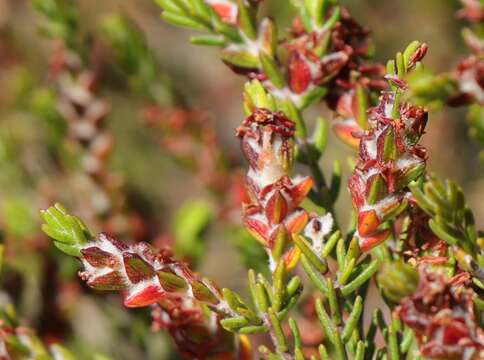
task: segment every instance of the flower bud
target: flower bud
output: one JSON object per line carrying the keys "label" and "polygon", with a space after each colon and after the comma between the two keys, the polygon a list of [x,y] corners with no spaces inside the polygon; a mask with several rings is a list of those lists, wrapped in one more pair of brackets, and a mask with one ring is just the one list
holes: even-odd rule
{"label": "flower bud", "polygon": [[377,276],[377,283],[387,298],[397,303],[403,298],[412,294],[416,291],[419,277],[417,270],[412,266],[399,261],[395,262],[388,262],[383,265]]}

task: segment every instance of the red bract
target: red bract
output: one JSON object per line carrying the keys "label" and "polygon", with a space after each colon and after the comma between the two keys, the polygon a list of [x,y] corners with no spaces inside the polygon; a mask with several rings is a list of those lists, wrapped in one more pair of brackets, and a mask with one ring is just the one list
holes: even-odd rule
{"label": "red bract", "polygon": [[236,4],[228,0],[205,0],[208,5],[214,9],[214,10],[220,17],[223,21],[229,24],[236,24],[238,15],[238,8]]}
{"label": "red bract", "polygon": [[242,150],[249,163],[249,169],[246,180],[247,191],[251,202],[244,204],[243,216],[246,227],[266,248],[272,249],[277,241],[285,237],[287,233],[296,233],[302,230],[308,219],[308,214],[298,207],[312,187],[312,179],[308,177],[288,177],[293,161],[295,124],[280,112],[272,112],[266,109],[256,109],[252,115],[247,118],[237,130],[237,135],[241,140]]}
{"label": "red bract", "polygon": [[405,324],[413,329],[419,342],[421,354],[426,358],[435,359],[454,359],[475,360],[484,358],[484,331],[476,322],[473,303],[473,292],[465,287],[464,283],[468,281],[468,274],[460,274],[451,279],[447,279],[442,275],[435,272],[430,272],[423,269],[420,273],[420,282],[417,290],[413,295],[402,300],[400,305],[395,312]]}
{"label": "red bract", "polygon": [[289,60],[289,82],[291,90],[296,94],[300,94],[307,90],[313,79],[311,72],[310,64],[306,60],[298,51],[295,50],[291,52]]}

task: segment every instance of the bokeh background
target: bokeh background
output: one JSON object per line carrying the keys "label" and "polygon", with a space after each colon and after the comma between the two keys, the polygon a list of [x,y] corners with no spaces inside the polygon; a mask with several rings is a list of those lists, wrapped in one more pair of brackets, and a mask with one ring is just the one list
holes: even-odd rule
{"label": "bokeh background", "polygon": [[[44,338],[63,341],[83,358],[94,352],[106,353],[116,359],[161,359],[178,358],[164,333],[151,333],[149,310],[125,311],[117,295],[98,294],[82,287],[76,279],[76,264],[59,257],[40,232],[38,209],[49,205],[48,199],[67,199],[66,207],[75,208],[75,196],[69,182],[57,181],[49,149],[53,129],[44,118],[29,110],[33,89],[45,83],[53,42],[39,35],[38,24],[42,21],[26,0],[0,0],[0,236],[7,245],[6,268],[2,276],[2,302],[13,301],[24,323],[37,329]],[[144,236],[152,241],[177,240],[177,215],[184,206],[195,200],[214,208],[214,199],[198,176],[175,161],[159,144],[160,134],[144,124],[139,116],[145,102],[124,84],[118,72],[108,70],[101,96],[110,104],[112,111],[105,124],[115,139],[115,147],[108,165],[110,170],[124,179],[128,202],[150,221]],[[243,118],[241,102],[242,79],[233,75],[219,59],[218,49],[191,46],[187,40],[191,32],[170,26],[160,20],[158,7],[150,0],[78,0],[81,30],[96,41],[99,31],[98,24],[107,14],[122,13],[140,28],[159,59],[159,69],[189,106],[203,111],[216,130],[224,152],[237,164],[243,165],[233,130]],[[456,0],[341,0],[359,22],[370,28],[376,45],[375,59],[383,62],[416,38],[429,44],[430,51],[425,61],[426,66],[436,71],[450,70],[467,51],[460,34],[463,24],[455,15],[460,3]],[[469,139],[464,110],[447,110],[431,114],[424,142],[429,154],[429,167],[441,177],[456,180],[464,189],[478,224],[483,225],[484,205],[483,165],[478,158],[478,147]],[[197,270],[216,279],[222,285],[244,291],[245,269],[237,244],[222,226],[210,225],[197,239],[205,255],[197,264]],[[334,159],[342,160],[345,180],[349,172],[346,160],[353,152],[332,136],[321,166],[329,169]],[[293,13],[287,0],[269,0],[265,6],[266,11],[283,23],[288,23]],[[340,223],[347,224],[350,205],[348,193],[343,190],[337,208]],[[310,121],[320,115],[332,118],[322,104],[311,109],[306,118]]]}

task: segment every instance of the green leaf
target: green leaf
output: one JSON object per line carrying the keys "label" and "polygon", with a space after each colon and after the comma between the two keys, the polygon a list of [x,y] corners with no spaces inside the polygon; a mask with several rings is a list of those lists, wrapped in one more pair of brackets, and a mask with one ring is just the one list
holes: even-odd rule
{"label": "green leaf", "polygon": [[355,356],[355,360],[363,360],[365,356],[365,344],[363,341],[359,341],[357,344],[357,348]]}
{"label": "green leaf", "polygon": [[291,317],[288,321],[291,331],[293,335],[294,341],[294,345],[297,349],[298,348],[302,347],[302,342],[300,332],[296,321],[292,318]]}
{"label": "green leaf", "polygon": [[405,68],[405,70],[408,69],[408,68],[411,58],[417,49],[420,47],[421,43],[418,41],[414,41],[410,43],[404,51],[403,55],[403,59]]}
{"label": "green leaf", "polygon": [[315,286],[317,288],[324,294],[328,294],[328,287],[327,282],[324,276],[317,271],[317,270],[311,263],[303,254],[301,257],[301,263],[303,267],[304,271],[305,271],[309,278]]}
{"label": "green leaf", "polygon": [[260,62],[265,73],[273,84],[275,86],[278,88],[282,88],[286,85],[285,80],[283,76],[280,71],[279,67],[277,63],[274,59],[263,52],[260,52]]}
{"label": "green leaf", "polygon": [[338,230],[331,235],[325,245],[322,251],[322,257],[325,258],[330,255],[335,246],[338,242],[338,241],[341,237],[341,232]]}
{"label": "green leaf", "polygon": [[226,49],[221,52],[221,57],[224,62],[234,66],[249,69],[259,69],[260,63],[258,57],[246,50],[242,48],[237,50],[233,49]]}
{"label": "green leaf", "polygon": [[284,333],[280,322],[273,309],[269,307],[268,311],[268,315],[271,326],[274,334],[274,338],[277,351],[281,353],[287,352],[288,348],[288,347]]}
{"label": "green leaf", "polygon": [[429,225],[431,229],[437,236],[451,245],[457,245],[459,242],[459,238],[449,233],[454,231],[443,223],[439,223],[433,219],[429,219]]}
{"label": "green leaf", "polygon": [[247,326],[249,322],[248,321],[247,319],[241,316],[239,317],[238,317],[223,319],[220,322],[223,328],[229,331],[235,331],[243,327]]}
{"label": "green leaf", "polygon": [[238,19],[241,29],[248,38],[252,40],[255,40],[257,36],[256,22],[254,8],[244,0],[237,0],[239,13]]}
{"label": "green leaf", "polygon": [[341,339],[339,332],[335,325],[327,313],[321,300],[319,297],[316,301],[316,311],[321,324],[325,332],[325,334],[333,345],[335,349],[335,358],[338,360],[346,360],[346,353],[343,345]]}
{"label": "green leaf", "polygon": [[368,100],[367,95],[363,86],[359,84],[358,84],[356,88],[357,110],[357,122],[359,126],[363,129],[366,129],[368,126],[368,117],[367,113],[368,107]]}
{"label": "green leaf", "polygon": [[198,30],[205,30],[208,28],[203,23],[199,21],[189,17],[182,15],[178,13],[174,13],[165,11],[161,14],[161,18],[167,22],[173,25],[191,28]]}
{"label": "green leaf", "polygon": [[450,75],[445,73],[436,75],[425,69],[417,69],[405,77],[405,79],[410,89],[410,96],[417,105],[425,106],[434,111],[439,110],[443,107],[450,98],[458,93],[458,84]]}
{"label": "green leaf", "polygon": [[[430,176],[420,187],[418,183],[411,184],[410,188],[419,206],[430,216],[429,225],[432,231],[440,238],[449,244],[462,250],[470,255],[475,263],[479,263],[479,257],[483,255],[483,250],[477,243],[478,235],[475,226],[472,211],[466,204],[465,198],[462,189],[456,184],[451,181],[441,182],[436,177]],[[473,274],[478,277],[479,270]]]}
{"label": "green leaf", "polygon": [[192,4],[193,10],[196,14],[205,20],[209,22],[212,20],[213,15],[213,11],[211,7],[203,0],[190,0]]}
{"label": "green leaf", "polygon": [[275,110],[275,106],[274,101],[271,95],[267,93],[266,89],[264,87],[260,81],[257,80],[253,80],[245,84],[245,94],[246,100],[250,102],[250,106],[248,107],[255,108],[264,108],[273,111]]}
{"label": "green leaf", "polygon": [[322,117],[318,117],[316,121],[316,127],[313,134],[312,141],[312,142],[318,151],[318,152],[321,157],[324,153],[327,145],[329,131],[329,127],[326,120]]}
{"label": "green leaf", "polygon": [[324,24],[321,30],[320,31],[322,32],[327,31],[333,28],[340,19],[341,15],[341,10],[339,7],[335,7],[331,16]]}
{"label": "green leaf", "polygon": [[224,37],[211,35],[207,35],[203,36],[193,36],[190,38],[190,42],[195,45],[216,46],[217,46],[221,47],[226,45],[226,41]]}
{"label": "green leaf", "polygon": [[296,245],[301,251],[304,255],[311,263],[316,270],[321,273],[325,272],[327,268],[327,264],[321,259],[313,251],[304,239],[299,235],[293,233],[293,240]]}
{"label": "green leaf", "polygon": [[361,296],[358,296],[355,301],[353,308],[347,320],[346,319],[346,324],[342,333],[342,339],[343,343],[347,343],[349,341],[354,329],[356,328],[360,320],[363,308],[363,300]]}
{"label": "green leaf", "polygon": [[270,56],[274,58],[276,57],[277,46],[278,44],[278,39],[277,26],[273,20],[269,18],[264,18],[261,22],[259,29],[259,42],[261,47],[269,57]]}
{"label": "green leaf", "polygon": [[67,213],[67,211],[60,204],[56,204],[48,209],[41,211],[41,216],[45,222],[42,226],[42,230],[49,236],[55,240],[54,244],[62,251],[74,256],[80,256],[80,247],[88,242],[92,237],[88,229],[80,219]]}
{"label": "green leaf", "polygon": [[406,71],[406,68],[404,63],[403,54],[400,52],[399,51],[396,55],[396,62],[397,74],[399,78],[401,78],[405,75]]}
{"label": "green leaf", "polygon": [[283,305],[285,288],[287,273],[286,267],[283,258],[277,264],[275,271],[273,272],[273,276],[272,280],[273,284],[273,289],[272,306],[273,310],[277,312],[281,310]]}
{"label": "green leaf", "polygon": [[335,326],[340,326],[342,321],[342,317],[341,316],[339,300],[336,293],[334,286],[333,281],[330,277],[327,281],[328,287],[328,296],[327,296],[330,308],[330,310],[331,318]]}
{"label": "green leaf", "polygon": [[341,288],[341,292],[343,296],[347,296],[358,289],[360,287],[373,276],[378,269],[380,264],[379,260],[373,260],[368,267],[359,274],[356,278],[346,285]]}
{"label": "green leaf", "polygon": [[215,32],[225,36],[227,39],[236,44],[240,44],[243,45],[244,41],[238,29],[235,27],[225,23],[214,13],[212,17],[213,24],[214,26]]}
{"label": "green leaf", "polygon": [[184,14],[184,10],[180,7],[172,0],[155,0],[155,1],[162,9],[171,13],[179,14],[182,15]]}

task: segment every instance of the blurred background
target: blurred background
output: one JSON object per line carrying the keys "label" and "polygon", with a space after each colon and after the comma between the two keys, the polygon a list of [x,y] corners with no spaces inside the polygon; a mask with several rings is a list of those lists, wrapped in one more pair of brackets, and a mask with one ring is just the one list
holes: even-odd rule
{"label": "blurred background", "polygon": [[[121,210],[115,216],[105,215],[103,192],[86,184],[88,180],[76,172],[76,159],[69,144],[64,144],[65,125],[53,112],[49,89],[49,68],[57,44],[39,34],[40,19],[27,0],[0,0],[0,236],[7,247],[6,268],[2,276],[2,302],[13,301],[24,324],[37,329],[42,337],[48,341],[61,340],[82,357],[94,352],[106,353],[116,359],[177,359],[169,339],[162,333],[150,332],[149,309],[125,311],[118,296],[102,294],[84,288],[77,278],[77,264],[59,255],[40,232],[38,210],[58,201],[82,217],[93,231],[107,228],[121,231],[128,241],[146,240],[160,246],[174,245],[178,254],[193,263],[198,271],[215,279],[224,286],[244,290],[246,265],[259,256],[246,235],[216,219],[238,216],[225,199],[220,213],[220,188],[210,190],[203,172],[190,166],[190,160],[172,155],[184,147],[166,140],[165,130],[177,139],[178,132],[146,122],[147,100],[129,85],[121,72],[110,59],[111,51],[103,42],[99,24],[111,13],[123,14],[144,33],[148,44],[158,58],[157,69],[166,88],[161,91],[168,103],[174,92],[184,108],[194,109],[194,114],[216,131],[217,149],[232,164],[220,171],[220,178],[232,176],[233,168],[245,166],[233,131],[243,118],[241,99],[243,79],[236,76],[220,61],[218,49],[192,46],[187,39],[192,32],[167,25],[160,20],[158,7],[150,0],[78,0],[80,30],[104,60],[100,87],[97,93],[110,108],[102,130],[112,135],[113,145],[112,152],[103,165],[110,176],[106,178],[108,194]],[[454,16],[460,5],[458,0],[341,0],[358,22],[371,29],[376,48],[375,59],[384,62],[414,39],[426,42],[430,49],[424,64],[434,71],[449,71],[467,51],[460,34],[463,24]],[[484,215],[483,167],[478,158],[478,147],[469,139],[464,110],[447,110],[431,114],[424,142],[429,154],[429,168],[443,178],[451,178],[463,186],[478,223],[482,228]],[[321,166],[328,169],[337,158],[344,164],[353,151],[332,136]],[[294,11],[286,0],[268,0],[264,10],[283,23],[289,23]],[[350,205],[348,193],[343,190],[336,210],[340,223],[347,224]],[[321,114],[330,119],[331,115],[323,105],[310,109],[306,117],[310,121]],[[94,204],[90,214],[81,204],[87,199]],[[186,116],[173,107],[166,117]],[[179,222],[188,215],[191,224]],[[348,178],[349,168],[344,165],[344,177]],[[108,222],[94,221],[99,217]]]}

